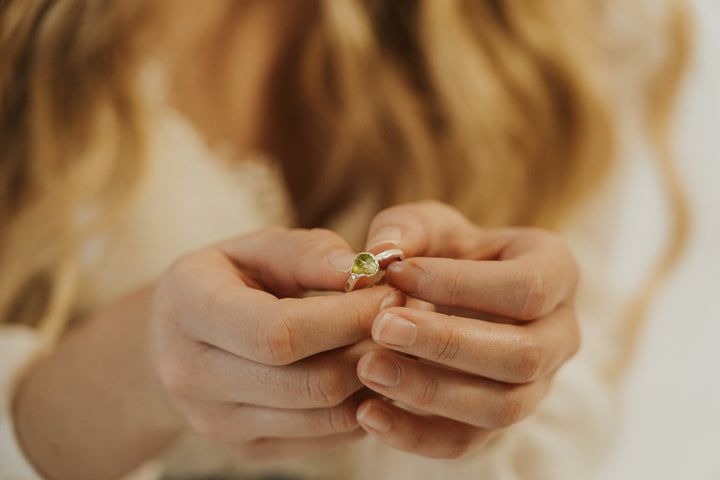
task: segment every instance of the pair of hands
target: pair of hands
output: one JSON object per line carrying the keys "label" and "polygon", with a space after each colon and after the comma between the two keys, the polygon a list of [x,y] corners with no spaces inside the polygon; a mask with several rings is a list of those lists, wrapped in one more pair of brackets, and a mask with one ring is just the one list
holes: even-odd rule
{"label": "pair of hands", "polygon": [[429,457],[456,458],[479,448],[495,431],[516,423],[534,410],[547,391],[554,373],[579,347],[579,332],[572,303],[579,272],[571,253],[560,239],[543,231],[527,229],[480,229],[451,208],[432,201],[393,207],[380,213],[373,221],[367,243],[374,254],[389,248],[402,248],[408,260],[389,264],[384,285],[339,295],[303,296],[313,290],[341,291],[355,255],[345,241],[331,231],[273,229],[246,236],[184,256],[166,274],[156,290],[152,330],[152,355],[157,374],[184,419],[193,429],[254,460],[315,453],[370,435],[392,447]]}

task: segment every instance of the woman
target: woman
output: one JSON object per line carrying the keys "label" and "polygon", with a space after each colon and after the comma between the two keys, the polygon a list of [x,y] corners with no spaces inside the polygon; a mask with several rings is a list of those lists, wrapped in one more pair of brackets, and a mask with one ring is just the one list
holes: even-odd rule
{"label": "woman", "polygon": [[[576,311],[578,267],[565,242],[547,230],[565,231],[589,217],[583,207],[609,174],[619,137],[613,99],[628,93],[660,152],[683,59],[682,16],[671,1],[663,18],[650,19],[640,6],[626,2],[399,1],[318,1],[133,2],[47,1],[1,2],[2,53],[2,237],[0,283],[3,341],[17,350],[6,373],[8,413],[1,430],[11,478],[116,478],[155,458],[189,432],[210,440],[212,448],[188,439],[174,448],[177,453],[160,467],[168,475],[255,471],[250,462],[267,461],[258,469],[314,478],[423,477],[556,478],[585,475],[600,448],[610,372],[626,348],[604,360],[594,355],[621,335],[612,320],[584,326],[590,347],[561,370],[580,345]],[[617,45],[600,41],[614,19],[629,20],[636,15],[662,34],[661,55],[637,71],[618,72],[611,49],[620,48],[635,62],[627,39]],[[342,291],[356,255],[347,242],[374,254],[401,249],[407,259],[387,265],[384,285],[336,295],[314,295],[315,291]],[[287,194],[266,163],[239,162],[257,150],[278,163]],[[282,222],[289,209],[297,229],[257,228]],[[39,323],[36,335],[9,325]],[[265,183],[244,186],[238,176]],[[219,444],[232,454],[214,457]]]}

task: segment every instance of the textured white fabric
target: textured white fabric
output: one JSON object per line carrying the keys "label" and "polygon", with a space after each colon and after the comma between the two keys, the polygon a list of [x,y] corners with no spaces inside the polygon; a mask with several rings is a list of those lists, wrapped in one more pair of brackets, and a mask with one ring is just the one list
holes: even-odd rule
{"label": "textured white fabric", "polygon": [[34,355],[40,344],[36,334],[29,328],[17,326],[2,326],[0,330],[0,480],[37,480],[41,478],[25,457],[18,444],[13,427],[11,405],[11,397],[17,378]]}

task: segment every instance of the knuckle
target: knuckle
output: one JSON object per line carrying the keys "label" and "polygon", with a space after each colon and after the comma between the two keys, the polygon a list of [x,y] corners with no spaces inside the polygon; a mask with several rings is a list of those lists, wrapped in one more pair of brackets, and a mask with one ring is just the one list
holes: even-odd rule
{"label": "knuckle", "polygon": [[169,280],[171,282],[176,282],[183,283],[189,279],[195,278],[198,265],[202,264],[206,255],[206,250],[198,250],[183,254],[177,258],[173,262],[168,268],[165,273],[164,278]]}
{"label": "knuckle", "polygon": [[234,285],[228,283],[216,287],[210,288],[206,285],[199,285],[194,289],[197,295],[194,302],[194,315],[198,318],[211,318],[215,316],[225,316],[224,308],[228,303],[227,299],[231,298],[231,294],[235,292]]}
{"label": "knuckle", "polygon": [[295,355],[290,326],[290,322],[286,315],[280,314],[257,323],[256,332],[256,350],[258,353],[258,360],[267,365],[287,365],[295,360]]}
{"label": "knuckle", "polygon": [[448,277],[447,282],[442,282],[442,284],[447,293],[449,305],[454,306],[463,304],[463,299],[466,295],[466,288],[462,273],[455,263],[452,263],[453,270]]}
{"label": "knuckle", "polygon": [[218,441],[223,440],[226,436],[227,430],[226,423],[215,415],[210,415],[206,413],[202,414],[195,413],[188,416],[188,420],[193,430],[202,436]]}
{"label": "knuckle", "polygon": [[348,332],[353,332],[356,338],[360,338],[370,330],[371,326],[369,323],[377,313],[379,308],[378,303],[365,302],[367,303],[356,304],[357,306],[353,308],[348,308],[343,314],[344,321]]}
{"label": "knuckle", "polygon": [[252,462],[266,462],[277,458],[281,452],[275,450],[280,448],[276,444],[277,440],[268,438],[258,438],[251,441],[243,443],[233,446],[232,451],[237,455],[240,460]]}
{"label": "knuckle", "polygon": [[451,440],[446,453],[444,457],[449,460],[455,460],[463,457],[469,453],[473,444],[473,440],[472,436],[463,431],[454,436]]}
{"label": "knuckle", "polygon": [[[215,403],[211,404],[205,403],[197,406],[186,414],[190,427],[199,434],[216,442],[227,446],[246,445],[258,437],[258,425],[252,415],[245,411],[242,405],[229,405]],[[242,431],[232,427],[235,425],[243,425]]]}
{"label": "knuckle", "polygon": [[168,392],[177,397],[187,397],[197,390],[197,386],[195,376],[186,366],[183,362],[175,358],[165,358],[158,360],[157,367],[158,376],[162,384]]}
{"label": "knuckle", "polygon": [[265,238],[281,237],[285,235],[290,234],[293,230],[292,228],[284,226],[272,226],[259,230],[258,232],[249,234],[249,236],[260,235]]}
{"label": "knuckle", "polygon": [[186,253],[176,258],[170,265],[166,270],[163,278],[168,279],[185,278],[187,271],[194,262],[193,259],[196,255],[193,251],[193,253]]}
{"label": "knuckle", "polygon": [[344,401],[347,395],[344,386],[343,376],[339,370],[330,367],[326,367],[319,371],[309,371],[306,382],[307,386],[308,397],[314,406],[326,408],[338,406]]}
{"label": "knuckle", "polygon": [[327,409],[327,421],[332,432],[337,433],[345,433],[354,430],[358,425],[355,413],[355,409],[349,406],[340,406],[342,407],[331,408]]}
{"label": "knuckle", "polygon": [[155,315],[166,320],[171,320],[177,317],[179,312],[186,310],[187,298],[194,298],[188,294],[197,292],[198,267],[204,259],[205,251],[195,251],[180,256],[170,265],[160,279],[155,289],[153,301]]}
{"label": "knuckle", "polygon": [[561,236],[547,229],[539,227],[525,227],[523,230],[521,235],[524,242],[536,245],[542,245],[547,249],[556,249],[560,246],[565,245],[565,243]]}
{"label": "knuckle", "polygon": [[520,343],[512,358],[510,375],[515,382],[524,383],[534,381],[538,376],[540,372],[542,363],[542,354],[541,349],[532,337],[525,337]]}
{"label": "knuckle", "polygon": [[464,429],[458,437],[456,451],[458,454],[456,458],[466,457],[475,453],[484,445],[487,443],[493,431],[483,428],[466,425]]}
{"label": "knuckle", "polygon": [[423,202],[418,202],[392,206],[380,211],[374,218],[371,224],[370,231],[373,232],[378,230],[385,226],[392,225],[406,226],[413,225],[418,225],[423,221],[419,211],[423,208]]}
{"label": "knuckle", "polygon": [[530,320],[535,319],[542,315],[547,301],[547,285],[545,277],[537,270],[532,269],[524,273],[520,278],[518,288],[518,309],[516,315],[519,320]]}
{"label": "knuckle", "polygon": [[401,217],[408,213],[414,211],[413,206],[415,204],[405,204],[401,205],[394,205],[386,208],[377,213],[372,222],[372,226],[376,226],[381,225],[385,223],[389,220],[397,217]]}
{"label": "knuckle", "polygon": [[416,210],[424,210],[430,213],[434,217],[453,217],[462,218],[462,216],[458,210],[445,203],[435,199],[426,199],[413,203],[407,204],[407,207]]}
{"label": "knuckle", "polygon": [[417,399],[417,406],[422,409],[427,409],[433,405],[436,402],[439,390],[439,379],[433,376],[426,379],[423,386],[422,386]]}
{"label": "knuckle", "polygon": [[423,429],[417,428],[408,431],[406,435],[403,436],[401,442],[400,449],[409,452],[416,452],[421,451],[423,447],[426,442],[426,436]]}
{"label": "knuckle", "polygon": [[349,249],[347,243],[336,233],[326,229],[315,228],[310,230],[295,230],[291,232],[291,259],[288,263],[288,273],[298,285],[307,286],[314,285],[317,281],[317,273],[309,265],[316,266],[319,259],[324,259],[329,252],[335,249]]}
{"label": "knuckle", "polygon": [[316,228],[308,230],[297,230],[293,232],[297,237],[293,243],[296,250],[296,254],[302,256],[298,258],[308,257],[319,251],[326,252],[330,246],[341,245],[344,243],[337,234],[328,229]]}
{"label": "knuckle", "polygon": [[434,358],[441,363],[447,363],[455,361],[457,359],[460,348],[460,340],[451,327],[447,326],[443,326],[439,333],[435,347]]}
{"label": "knuckle", "polygon": [[491,428],[506,428],[518,422],[523,418],[524,404],[517,388],[510,387],[505,393],[500,403],[493,414],[491,421],[492,423]]}

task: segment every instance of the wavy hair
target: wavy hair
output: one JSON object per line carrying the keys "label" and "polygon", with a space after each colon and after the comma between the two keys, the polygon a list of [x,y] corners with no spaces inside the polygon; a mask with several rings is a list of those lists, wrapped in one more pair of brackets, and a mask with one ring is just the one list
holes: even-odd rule
{"label": "wavy hair", "polygon": [[[534,0],[318,0],[312,20],[286,53],[273,82],[264,147],[281,161],[300,226],[325,225],[362,192],[374,191],[381,206],[422,198],[436,198],[454,205],[479,224],[557,227],[597,189],[612,168],[618,134],[614,122],[619,110],[609,85],[613,67],[603,35],[605,10],[637,3],[626,0]],[[0,315],[3,322],[36,323],[55,336],[72,310],[74,280],[79,246],[96,230],[108,227],[119,218],[142,174],[144,118],[137,80],[157,17],[150,1],[70,0],[0,0]],[[676,224],[659,271],[664,273],[678,256],[686,234],[686,209],[672,169],[668,128],[688,49],[688,28],[682,2],[670,0],[670,14],[660,28],[665,55],[637,91],[645,91],[644,124],[660,160]],[[634,338],[646,300],[657,287],[653,282],[640,297],[629,328]]]}

